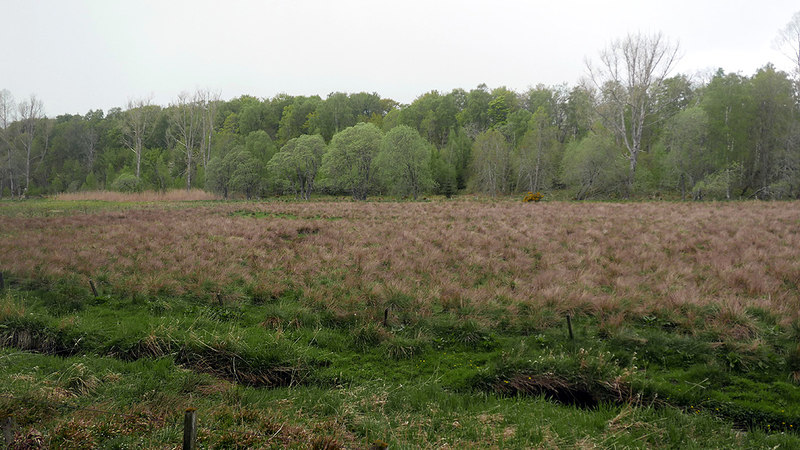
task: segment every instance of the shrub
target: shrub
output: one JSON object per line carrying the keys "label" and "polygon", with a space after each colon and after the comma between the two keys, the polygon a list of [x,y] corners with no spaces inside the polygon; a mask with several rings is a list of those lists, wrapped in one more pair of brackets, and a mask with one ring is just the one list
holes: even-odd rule
{"label": "shrub", "polygon": [[523,202],[538,202],[543,198],[543,194],[539,192],[534,193],[532,192],[527,192],[523,198]]}
{"label": "shrub", "polygon": [[141,191],[141,185],[140,180],[131,174],[124,173],[119,175],[112,185],[112,189],[116,191],[128,193]]}

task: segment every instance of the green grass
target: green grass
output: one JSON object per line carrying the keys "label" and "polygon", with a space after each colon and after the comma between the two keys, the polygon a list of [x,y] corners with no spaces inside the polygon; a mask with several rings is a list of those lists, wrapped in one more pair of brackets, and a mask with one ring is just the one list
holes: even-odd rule
{"label": "green grass", "polygon": [[334,442],[344,445],[365,445],[378,439],[398,448],[434,447],[444,445],[528,447],[535,446],[564,447],[595,444],[604,447],[642,448],[663,447],[698,448],[724,448],[797,446],[796,435],[755,429],[743,435],[707,411],[689,412],[667,405],[602,403],[591,410],[555,403],[541,397],[508,396],[487,392],[462,392],[449,388],[436,371],[431,376],[399,383],[380,378],[327,386],[301,386],[264,389],[220,383],[212,377],[186,370],[167,358],[129,362],[95,356],[57,357],[6,350],[0,353],[4,378],[9,381],[0,400],[0,414],[13,414],[20,429],[27,432],[33,427],[54,447],[81,445],[121,448],[170,446],[180,442],[182,409],[191,406],[198,410],[201,444],[218,447],[288,443],[301,447],[313,442]]}
{"label": "green grass", "polygon": [[222,203],[215,200],[205,200],[169,203],[148,201],[117,201],[95,200],[58,200],[43,198],[20,201],[16,200],[0,200],[0,217],[43,217],[66,216],[78,214],[92,214],[110,211],[120,211],[134,209],[143,209],[154,208],[159,209],[182,208],[188,205],[195,207],[205,205],[212,205]]}
{"label": "green grass", "polygon": [[[269,436],[299,445],[305,439],[361,446],[378,439],[400,448],[448,445],[524,447],[590,445],[629,447],[753,447],[800,444],[795,428],[800,425],[800,389],[789,380],[784,352],[791,338],[762,311],[765,345],[756,353],[712,345],[705,337],[678,333],[662,318],[645,317],[607,335],[590,315],[575,317],[576,339],[571,341],[555,312],[539,311],[546,319],[535,334],[512,327],[505,330],[487,329],[477,322],[444,312],[411,325],[398,325],[396,310],[387,328],[372,320],[340,318],[307,302],[295,292],[264,302],[243,301],[226,305],[183,298],[93,297],[82,287],[68,288],[69,278],[42,289],[10,289],[2,295],[0,336],[8,348],[0,354],[0,375],[10,381],[3,387],[0,414],[13,415],[21,430],[36,429],[52,446],[73,445],[77,439],[108,447],[159,446],[179,442],[182,408],[197,407],[204,427],[200,441],[212,446],[266,445]],[[125,416],[85,412],[82,408],[124,412]],[[402,309],[402,298],[389,302]]]}

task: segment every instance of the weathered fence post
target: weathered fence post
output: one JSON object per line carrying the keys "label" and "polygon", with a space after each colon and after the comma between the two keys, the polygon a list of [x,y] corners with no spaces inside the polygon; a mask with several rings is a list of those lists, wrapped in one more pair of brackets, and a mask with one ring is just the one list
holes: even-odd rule
{"label": "weathered fence post", "polygon": [[98,293],[95,285],[92,279],[90,277],[89,279],[89,283],[94,297],[98,297]]}
{"label": "weathered fence post", "polygon": [[574,340],[573,330],[571,322],[571,318],[570,314],[567,314],[566,317],[569,335],[569,339],[572,340]]}
{"label": "weathered fence post", "polygon": [[196,447],[197,430],[196,425],[196,410],[193,408],[188,408],[185,413],[184,421],[183,450],[194,450]]}
{"label": "weathered fence post", "polygon": [[9,448],[12,446],[14,439],[14,421],[12,415],[6,418],[3,424],[3,432],[4,436],[5,448]]}

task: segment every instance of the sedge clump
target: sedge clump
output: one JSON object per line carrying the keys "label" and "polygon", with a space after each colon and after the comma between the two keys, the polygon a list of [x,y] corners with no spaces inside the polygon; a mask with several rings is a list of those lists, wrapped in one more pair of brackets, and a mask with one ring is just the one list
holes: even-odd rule
{"label": "sedge clump", "polygon": [[534,193],[532,192],[527,192],[523,198],[523,202],[538,202],[543,198],[543,194],[539,192]]}

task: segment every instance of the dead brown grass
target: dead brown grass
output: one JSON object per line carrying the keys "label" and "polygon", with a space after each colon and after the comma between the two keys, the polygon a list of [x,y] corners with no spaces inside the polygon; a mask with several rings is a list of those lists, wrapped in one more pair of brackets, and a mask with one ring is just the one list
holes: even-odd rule
{"label": "dead brown grass", "polygon": [[198,189],[187,190],[181,189],[177,189],[164,192],[156,191],[147,191],[132,193],[126,193],[110,191],[91,191],[55,194],[54,199],[64,201],[77,201],[94,200],[114,202],[164,202],[187,201],[212,200],[221,200],[220,196]]}
{"label": "dead brown grass", "polygon": [[[602,203],[537,203],[452,201],[428,203],[246,203],[142,209],[39,218],[21,217],[3,218],[0,250],[2,270],[27,278],[81,274],[102,280],[120,293],[193,294],[211,299],[223,290],[227,302],[246,295],[278,296],[290,289],[301,289],[308,302],[358,314],[381,314],[380,297],[386,292],[400,292],[415,299],[407,308],[424,317],[439,308],[478,310],[504,305],[513,312],[519,304],[534,310],[538,306],[599,315],[612,333],[627,318],[663,311],[692,320],[693,308],[720,307],[711,328],[749,334],[747,308],[756,305],[793,319],[800,315],[800,202],[606,204]],[[232,214],[241,208],[271,214],[257,219]]]}

